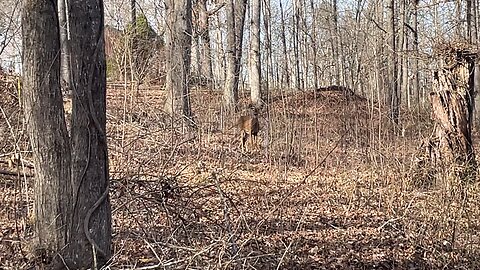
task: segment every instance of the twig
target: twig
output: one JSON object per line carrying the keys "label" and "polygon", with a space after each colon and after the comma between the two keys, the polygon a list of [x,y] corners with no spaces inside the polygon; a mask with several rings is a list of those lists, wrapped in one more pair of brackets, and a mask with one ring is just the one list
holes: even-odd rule
{"label": "twig", "polygon": [[148,266],[137,268],[134,269],[141,270],[157,269],[159,268],[163,265],[161,261],[161,260],[151,244],[144,239],[144,241],[147,245],[149,248],[153,253],[158,261],[159,262],[155,265]]}

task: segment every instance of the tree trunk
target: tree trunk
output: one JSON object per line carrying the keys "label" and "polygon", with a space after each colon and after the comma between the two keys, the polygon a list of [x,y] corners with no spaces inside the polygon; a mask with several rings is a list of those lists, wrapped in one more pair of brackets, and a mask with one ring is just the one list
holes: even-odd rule
{"label": "tree trunk", "polygon": [[243,39],[243,30],[245,18],[246,4],[246,0],[230,0],[227,4],[227,47],[226,58],[227,56],[226,65],[226,77],[223,97],[225,106],[229,109],[237,109],[238,97],[238,89],[241,66],[242,47]]}
{"label": "tree trunk", "polygon": [[300,27],[300,9],[299,5],[298,0],[294,0],[293,2],[294,6],[293,22],[294,22],[292,27],[293,33],[292,32],[293,38],[293,44],[295,67],[295,88],[298,90],[302,89],[301,88],[301,84],[300,63],[300,56],[299,52],[300,42],[300,33],[299,35]]}
{"label": "tree trunk", "polygon": [[279,3],[280,7],[281,25],[281,31],[282,49],[283,55],[282,59],[283,63],[282,65],[281,80],[282,87],[285,87],[290,88],[291,86],[290,73],[287,48],[286,35],[287,37],[286,31],[284,13],[282,4],[282,0],[280,0]]}
{"label": "tree trunk", "polygon": [[70,180],[70,151],[69,142],[63,109],[62,95],[60,87],[60,61],[58,57],[60,46],[58,31],[57,10],[53,1],[26,0],[22,16],[23,33],[28,33],[23,36],[23,93],[25,114],[36,171],[34,184],[35,226],[35,251],[49,262],[53,259],[53,264],[60,265],[60,258],[64,256],[64,248],[68,242],[72,187]]}
{"label": "tree trunk", "polygon": [[71,96],[71,63],[69,49],[69,21],[68,17],[70,10],[68,6],[68,1],[64,0],[58,0],[58,11],[60,38],[61,55],[60,59],[61,61],[61,70],[60,68],[61,80],[62,91],[66,96]]}
{"label": "tree trunk", "polygon": [[407,21],[408,15],[408,7],[407,0],[401,0],[400,4],[401,10],[401,17],[399,29],[400,30],[399,35],[399,48],[401,45],[401,58],[399,62],[399,68],[400,72],[398,81],[401,83],[398,92],[401,93],[405,93],[407,106],[408,109],[411,109],[411,94],[408,81],[409,73],[409,64],[407,52],[408,52],[408,38],[406,25],[409,25],[409,22]]}
{"label": "tree trunk", "polygon": [[390,93],[390,113],[391,121],[395,124],[399,124],[399,113],[400,99],[399,95],[397,77],[398,79],[398,73],[396,41],[396,37],[395,16],[396,16],[395,9],[395,0],[390,0],[390,7],[389,5],[390,12],[389,17],[390,25],[389,23],[391,36],[390,39],[390,77],[389,79],[391,88]]}
{"label": "tree trunk", "polygon": [[467,0],[466,3],[466,14],[467,32],[467,40],[471,43],[473,42],[472,25],[472,1],[474,0]]}
{"label": "tree trunk", "polygon": [[220,13],[217,13],[214,20],[215,24],[214,30],[214,34],[216,42],[212,43],[214,55],[212,60],[214,60],[212,64],[214,67],[214,78],[215,84],[214,86],[216,89],[225,86],[226,78],[226,63],[228,54],[225,50],[224,41],[224,34],[221,28],[221,19],[222,17]]}
{"label": "tree trunk", "polygon": [[260,0],[252,0],[251,5],[251,11],[250,15],[251,19],[250,36],[250,48],[249,63],[250,67],[249,70],[249,78],[251,94],[251,102],[256,106],[260,106],[262,102],[261,89],[261,78],[260,55],[260,15],[261,7]]}
{"label": "tree trunk", "polygon": [[136,10],[136,0],[131,0],[130,3],[130,21],[132,26],[132,30],[134,30],[135,32],[137,19]]}
{"label": "tree trunk", "polygon": [[77,269],[93,268],[98,269],[111,258],[111,209],[108,195],[109,181],[106,131],[106,67],[104,47],[104,23],[103,0],[71,0],[71,27],[72,39],[71,44],[72,62],[74,70],[73,82],[75,86],[72,103],[72,125],[71,129],[72,159],[72,181],[74,190],[73,205],[72,235],[69,249],[72,262],[67,262],[70,268]]}
{"label": "tree trunk", "polygon": [[455,10],[456,14],[455,31],[456,38],[459,40],[463,40],[464,35],[463,34],[463,29],[462,10],[462,0],[455,0],[456,6]]}
{"label": "tree trunk", "polygon": [[238,100],[238,89],[235,88],[235,81],[236,77],[235,70],[235,51],[236,47],[235,45],[236,41],[235,34],[235,11],[234,0],[229,0],[227,4],[227,13],[226,17],[227,23],[227,40],[226,63],[226,74],[224,91],[223,96],[224,105],[228,108],[231,109],[236,107]]}
{"label": "tree trunk", "polygon": [[[477,0],[467,0],[467,29],[468,39],[471,44],[477,44],[478,40],[478,31],[477,26],[478,22],[477,13]],[[475,58],[474,77],[474,89],[475,97],[473,123],[473,127],[475,131],[480,132],[480,71],[480,58]]]}
{"label": "tree trunk", "polygon": [[209,30],[209,17],[210,15],[207,9],[207,0],[198,0],[195,6],[195,10],[197,15],[196,26],[196,31],[195,36],[197,40],[199,56],[197,60],[199,65],[198,72],[201,78],[206,80],[209,86],[213,78],[213,70],[211,58],[211,50]]}
{"label": "tree trunk", "polygon": [[189,78],[192,37],[191,39],[192,29],[192,4],[191,0],[169,0],[165,2],[167,26],[165,35],[166,43],[165,51],[166,55],[166,84],[167,98],[164,110],[172,116],[190,119],[191,117],[190,93],[189,88]]}
{"label": "tree trunk", "polygon": [[272,30],[270,22],[272,21],[271,9],[271,5],[270,0],[265,0],[264,5],[263,11],[264,11],[263,15],[264,35],[265,64],[265,68],[262,70],[265,70],[265,75],[263,76],[264,86],[264,90],[265,90],[263,98],[265,99],[269,99],[269,89],[272,84],[274,88],[279,86],[278,78],[275,77],[275,73],[274,69],[277,65],[273,65],[272,40]]}
{"label": "tree trunk", "polygon": [[313,10],[312,19],[312,27],[310,37],[310,41],[312,49],[312,53],[313,71],[313,83],[314,89],[318,89],[319,87],[318,77],[319,73],[318,70],[319,64],[317,58],[318,51],[317,44],[317,38],[318,40],[316,27],[318,23],[319,24],[317,17],[316,8],[315,4],[313,0],[310,0],[310,8],[312,12]]}
{"label": "tree trunk", "polygon": [[419,83],[420,79],[419,64],[419,51],[418,28],[418,2],[417,0],[413,0],[413,23],[412,21],[414,31],[413,36],[414,34],[413,47],[414,45],[413,51],[414,49],[414,57],[412,71],[415,75],[413,80],[412,91],[414,95],[414,99],[416,104],[416,106],[420,107],[420,92]]}
{"label": "tree trunk", "polygon": [[243,46],[244,28],[246,15],[247,3],[248,0],[236,0],[235,5],[235,47],[236,45],[235,52],[235,84],[234,88],[238,90],[240,79],[241,66],[242,62]]}
{"label": "tree trunk", "polygon": [[430,95],[434,120],[437,124],[434,131],[434,137],[430,139],[429,147],[430,157],[432,161],[438,165],[442,165],[455,164],[460,165],[465,173],[471,172],[475,165],[475,158],[473,150],[471,133],[473,105],[473,80],[474,58],[472,53],[458,49],[448,51],[445,61],[446,65],[434,73],[433,87],[433,91]]}
{"label": "tree trunk", "polygon": [[334,84],[337,85],[341,85],[340,80],[341,82],[341,69],[340,52],[339,54],[340,49],[339,38],[338,21],[337,0],[332,0],[332,20],[333,28],[331,33],[332,53],[332,54],[334,69],[333,69],[335,81]]}

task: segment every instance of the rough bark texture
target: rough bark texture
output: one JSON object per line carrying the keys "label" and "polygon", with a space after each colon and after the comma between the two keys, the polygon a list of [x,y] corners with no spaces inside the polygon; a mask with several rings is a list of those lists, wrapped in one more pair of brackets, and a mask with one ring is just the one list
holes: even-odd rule
{"label": "rough bark texture", "polygon": [[261,89],[261,78],[260,55],[260,17],[261,7],[260,0],[252,0],[251,5],[251,11],[250,16],[251,20],[250,25],[250,43],[249,66],[249,79],[251,94],[251,103],[257,106],[260,106],[262,102]]}
{"label": "rough bark texture", "polygon": [[72,143],[72,181],[74,188],[74,212],[72,226],[72,236],[70,246],[71,257],[70,268],[76,269],[93,268],[95,262],[99,269],[111,256],[111,212],[108,194],[109,180],[107,147],[105,134],[106,126],[106,68],[104,48],[103,21],[103,0],[70,0],[72,9],[71,18],[73,78],[74,92],[73,90],[71,139]]}
{"label": "rough bark texture", "polygon": [[[56,14],[57,10],[53,1],[45,0],[26,0],[22,16],[23,33],[29,33],[23,36],[23,93],[25,114],[33,155],[36,172],[34,186],[35,202],[35,232],[36,238],[34,251],[50,262],[55,254],[63,256],[63,249],[68,242],[69,218],[72,190],[69,167],[70,161],[70,152],[69,143],[63,110],[62,96],[60,86],[60,60],[57,53],[60,49],[58,23]],[[57,256],[53,263],[60,261]]]}
{"label": "rough bark texture", "polygon": [[192,4],[191,0],[168,0],[165,1],[166,11],[166,23],[167,25],[165,34],[166,44],[165,50],[166,58],[166,83],[167,99],[164,107],[166,112],[173,116],[182,116],[190,118],[191,114],[189,86],[189,76],[190,66],[191,46],[192,40],[191,36],[192,32]]}
{"label": "rough bark texture", "polygon": [[435,73],[434,80],[433,91],[430,95],[430,100],[432,104],[432,112],[435,123],[434,137],[430,140],[430,157],[433,162],[440,164],[445,164],[452,163],[464,166],[466,170],[470,170],[475,164],[475,158],[472,145],[472,139],[471,135],[472,127],[473,97],[473,75],[474,61],[472,55],[467,52],[460,50],[456,50],[448,53],[445,66]]}

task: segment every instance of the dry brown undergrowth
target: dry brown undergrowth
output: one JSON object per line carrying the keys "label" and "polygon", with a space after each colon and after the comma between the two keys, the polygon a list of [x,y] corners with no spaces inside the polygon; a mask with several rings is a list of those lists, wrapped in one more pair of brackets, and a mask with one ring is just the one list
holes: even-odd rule
{"label": "dry brown undergrowth", "polygon": [[[235,117],[220,110],[220,93],[194,89],[192,99],[198,130],[189,131],[162,113],[163,92],[153,89],[141,90],[134,95],[128,91],[111,88],[108,93],[108,124],[114,235],[114,255],[109,268],[166,269],[460,269],[479,269],[480,188],[478,183],[458,183],[452,178],[436,176],[436,182],[451,183],[440,188],[436,185],[419,185],[430,179],[429,168],[411,162],[418,153],[421,142],[431,129],[427,121],[414,113],[405,113],[398,135],[389,132],[387,113],[382,107],[355,96],[345,97],[341,92],[329,91],[315,93],[275,92],[261,115],[261,150],[247,153],[241,153],[234,125]],[[25,192],[25,180],[1,179],[0,226],[0,268],[26,268],[32,263],[26,257],[26,242],[31,235],[28,213],[31,195]],[[7,133],[1,134],[10,140],[2,149],[2,155],[11,152],[13,143]],[[19,124],[13,129],[20,131],[24,128]],[[6,125],[2,118],[1,127]]]}

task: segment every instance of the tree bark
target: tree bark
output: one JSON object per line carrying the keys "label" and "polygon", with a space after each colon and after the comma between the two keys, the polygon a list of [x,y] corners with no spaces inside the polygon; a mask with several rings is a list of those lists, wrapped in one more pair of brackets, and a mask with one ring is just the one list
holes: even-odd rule
{"label": "tree bark", "polygon": [[71,129],[72,161],[72,181],[74,190],[73,199],[72,237],[69,248],[71,261],[67,263],[71,269],[99,268],[107,262],[111,256],[111,208],[108,194],[109,180],[106,129],[106,67],[104,47],[104,23],[103,0],[70,0],[72,10],[71,17],[71,29],[72,37],[71,46],[74,90],[72,104],[72,125]]}
{"label": "tree bark", "polygon": [[60,263],[60,257],[64,257],[64,248],[69,241],[69,215],[71,211],[71,205],[72,185],[70,181],[70,151],[69,142],[65,120],[60,83],[60,60],[58,56],[60,45],[58,24],[55,3],[47,0],[27,0],[25,3],[22,18],[23,33],[28,33],[23,36],[23,92],[25,115],[36,171],[34,185],[35,236],[34,250],[55,265]]}
{"label": "tree bark", "polygon": [[250,27],[250,46],[249,65],[250,65],[249,72],[249,78],[251,94],[251,100],[252,104],[256,106],[260,106],[262,102],[261,87],[261,78],[260,55],[260,15],[261,7],[260,0],[252,0],[251,5],[251,11],[250,16],[251,20]]}
{"label": "tree bark", "polygon": [[189,79],[191,49],[192,37],[191,39],[192,29],[192,4],[191,0],[168,0],[165,2],[166,10],[166,18],[167,22],[166,33],[166,68],[167,72],[166,79],[166,83],[167,99],[164,107],[166,112],[175,117],[183,116],[190,120],[191,114]]}

